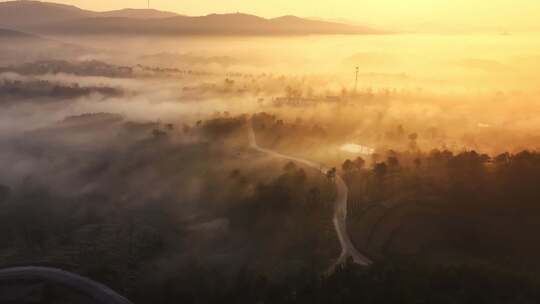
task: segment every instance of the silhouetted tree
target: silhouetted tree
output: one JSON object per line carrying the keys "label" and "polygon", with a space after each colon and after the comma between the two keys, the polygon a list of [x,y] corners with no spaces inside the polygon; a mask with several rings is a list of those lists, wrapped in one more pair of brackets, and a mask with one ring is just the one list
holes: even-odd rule
{"label": "silhouetted tree", "polygon": [[291,162],[286,163],[283,169],[288,172],[290,172],[296,169],[297,167],[295,163],[291,161]]}
{"label": "silhouetted tree", "polygon": [[374,166],[373,171],[375,175],[378,179],[383,179],[386,174],[388,170],[388,167],[386,163],[384,162],[380,163],[378,163]]}
{"label": "silhouetted tree", "polygon": [[336,177],[336,168],[331,168],[333,169],[329,169],[326,173],[326,176],[329,181],[334,182]]}
{"label": "silhouetted tree", "polygon": [[353,161],[355,167],[359,170],[360,170],[364,169],[366,162],[362,157],[357,157],[354,161],[354,163]]}
{"label": "silhouetted tree", "polygon": [[354,164],[351,160],[347,159],[342,165],[342,170],[347,173],[355,169],[355,165]]}
{"label": "silhouetted tree", "polygon": [[400,167],[399,161],[396,156],[390,156],[387,158],[388,168],[388,169],[392,171],[396,171],[399,170],[399,165]]}

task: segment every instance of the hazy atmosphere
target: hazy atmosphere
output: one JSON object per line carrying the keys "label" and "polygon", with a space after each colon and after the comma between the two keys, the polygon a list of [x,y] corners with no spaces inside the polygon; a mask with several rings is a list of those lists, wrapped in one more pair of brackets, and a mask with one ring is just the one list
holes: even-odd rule
{"label": "hazy atmosphere", "polygon": [[537,303],[540,299],[539,244],[540,114],[540,4],[531,0],[505,1],[275,1],[271,2],[228,1],[58,1],[0,1],[0,262],[0,303]]}
{"label": "hazy atmosphere", "polygon": [[[150,0],[150,7],[159,10],[170,11],[184,15],[205,15],[213,13],[227,13],[242,12],[269,18],[287,15],[295,15],[303,17],[316,17],[332,19],[347,19],[354,23],[388,27],[398,31],[404,27],[408,30],[424,32],[437,30],[458,31],[506,30],[521,31],[540,30],[537,20],[540,3],[534,0],[519,0],[511,2],[500,0],[489,1],[475,0],[470,1],[462,0],[447,1],[441,0],[411,0],[407,1],[391,0],[380,1],[374,0],[355,1],[351,0],[321,1],[292,0],[261,1],[255,2],[240,0],[229,1],[193,0],[180,2],[161,0]],[[148,7],[148,2],[143,0],[136,1],[118,0],[113,1],[97,0],[67,0],[58,2],[77,6],[87,9],[101,11],[116,10],[126,8],[144,9]],[[437,29],[428,29],[424,27],[440,27]]]}

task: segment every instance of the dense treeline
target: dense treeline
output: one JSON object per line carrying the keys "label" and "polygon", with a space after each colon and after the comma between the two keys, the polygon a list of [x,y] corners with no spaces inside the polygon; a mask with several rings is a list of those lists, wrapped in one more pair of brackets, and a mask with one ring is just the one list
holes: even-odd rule
{"label": "dense treeline", "polygon": [[350,229],[356,243],[375,256],[391,250],[447,263],[456,260],[477,260],[501,265],[536,269],[540,266],[534,257],[539,253],[538,238],[535,234],[538,228],[540,191],[537,185],[540,177],[540,153],[525,151],[515,154],[505,153],[492,157],[472,151],[457,153],[435,150],[426,154],[408,152],[400,153],[389,151],[385,158],[376,155],[370,168],[352,165],[357,161],[346,161],[342,168],[351,190],[351,198],[349,206],[351,213]]}
{"label": "dense treeline", "polygon": [[[328,269],[339,252],[339,244],[332,225],[334,186],[316,171],[305,170],[295,164],[276,161],[246,147],[247,135],[244,117],[220,117],[177,128],[175,123],[137,123],[125,121],[121,116],[104,113],[95,113],[69,117],[58,123],[54,128],[28,132],[25,141],[8,141],[11,147],[3,151],[5,158],[16,164],[27,163],[28,171],[22,173],[20,167],[4,163],[5,172],[11,172],[1,176],[0,203],[0,267],[15,265],[47,265],[73,271],[103,282],[139,303],[152,302],[145,295],[154,295],[159,299],[170,292],[180,299],[178,286],[193,280],[192,265],[218,269],[222,276],[230,277],[241,269],[274,279],[286,277],[304,268],[318,273]],[[203,277],[198,280],[213,280],[219,277]],[[80,137],[85,143],[74,145]],[[163,291],[163,295],[155,295],[153,291]]]}
{"label": "dense treeline", "polygon": [[[332,225],[334,188],[327,179],[311,174],[289,161],[283,168],[284,172],[275,179],[267,183],[257,183],[253,191],[253,195],[232,205],[229,211],[231,222],[231,228],[237,233],[245,236],[247,243],[255,240],[257,255],[268,261],[260,262],[271,273],[279,272],[286,273],[294,269],[304,267],[322,270],[328,268],[339,253],[339,245]],[[232,177],[240,183],[245,184],[247,179],[240,174],[232,171]],[[287,265],[288,271],[284,271],[276,265]]]}
{"label": "dense treeline", "polygon": [[42,60],[44,61],[39,61],[4,67],[0,67],[0,73],[9,72],[13,72],[22,75],[34,75],[57,74],[71,74],[81,76],[92,76],[115,77],[131,77],[133,74],[133,67],[116,66],[95,60],[76,62],[70,62],[62,60]]}
{"label": "dense treeline", "polygon": [[[6,186],[0,186],[0,266],[31,264],[55,266],[85,275],[111,286],[137,303],[447,303],[536,303],[539,296],[538,280],[530,274],[536,269],[535,257],[540,251],[535,233],[539,227],[538,190],[536,186],[540,170],[540,155],[536,152],[506,153],[493,157],[472,151],[457,153],[435,150],[429,153],[392,151],[365,160],[359,157],[343,162],[340,172],[349,186],[349,231],[357,247],[374,259],[375,263],[366,269],[350,265],[331,274],[325,273],[339,255],[339,245],[332,222],[335,188],[329,178],[293,163],[269,159],[249,148],[245,116],[232,117],[227,112],[217,118],[191,123],[137,123],[125,121],[121,116],[104,113],[70,116],[52,128],[27,133],[25,141],[13,141],[3,154],[14,162],[31,164],[31,170],[19,176],[21,168],[4,162]],[[267,136],[266,130],[279,128],[282,123],[273,115],[261,114],[253,121],[258,138]],[[261,139],[270,145],[272,136]],[[85,143],[74,145],[81,136]]]}
{"label": "dense treeline", "polygon": [[5,103],[11,103],[18,100],[34,98],[43,100],[44,99],[62,99],[75,98],[83,96],[87,96],[93,94],[98,94],[109,97],[117,97],[123,95],[123,90],[117,88],[105,86],[80,86],[78,83],[68,84],[57,83],[44,80],[31,80],[27,81],[15,80],[0,80],[0,102]]}
{"label": "dense treeline", "polygon": [[141,296],[141,303],[168,303],[173,302],[192,303],[369,303],[405,304],[410,303],[435,303],[439,304],[462,303],[480,304],[485,303],[537,303],[540,298],[540,286],[537,279],[520,273],[513,273],[482,266],[459,265],[451,266],[434,266],[406,259],[388,257],[367,268],[360,267],[349,264],[328,275],[322,275],[305,270],[278,281],[266,277],[246,270],[241,271],[232,276],[224,276],[219,270],[206,267],[195,261],[180,272],[166,284],[147,289],[148,293]]}

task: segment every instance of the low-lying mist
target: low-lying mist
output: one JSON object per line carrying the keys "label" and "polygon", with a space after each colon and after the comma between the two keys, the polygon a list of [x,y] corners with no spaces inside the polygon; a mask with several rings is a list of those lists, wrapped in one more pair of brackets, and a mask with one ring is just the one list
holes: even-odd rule
{"label": "low-lying mist", "polygon": [[[214,266],[225,274],[206,276],[232,282],[231,275],[251,271],[289,282],[291,273],[325,273],[340,255],[340,244],[332,219],[338,192],[334,177],[292,162],[272,158],[255,151],[248,135],[254,129],[259,146],[337,168],[349,187],[350,231],[356,246],[376,257],[385,254],[387,237],[400,250],[428,251],[423,244],[442,237],[476,253],[485,250],[467,238],[467,233],[448,223],[459,217],[480,236],[503,242],[471,222],[482,221],[497,228],[495,217],[486,219],[476,206],[502,214],[507,200],[491,206],[486,198],[501,197],[492,188],[518,191],[520,171],[527,176],[522,205],[532,209],[540,125],[538,40],[531,36],[452,36],[382,35],[378,36],[232,37],[186,37],[177,39],[140,37],[64,37],[56,39],[32,36],[9,41],[9,47],[0,49],[0,232],[0,265],[46,263],[65,266],[97,279],[143,302],[167,298],[170,287],[181,285],[174,297],[182,298],[194,274],[211,273]],[[393,223],[393,208],[409,201],[441,203],[420,215],[407,211]],[[392,240],[394,233],[406,234],[409,247]],[[440,227],[425,218],[441,218]],[[399,226],[401,222],[412,223],[412,228]],[[527,226],[518,226],[515,231],[527,231]],[[382,224],[388,216],[391,226]]]}

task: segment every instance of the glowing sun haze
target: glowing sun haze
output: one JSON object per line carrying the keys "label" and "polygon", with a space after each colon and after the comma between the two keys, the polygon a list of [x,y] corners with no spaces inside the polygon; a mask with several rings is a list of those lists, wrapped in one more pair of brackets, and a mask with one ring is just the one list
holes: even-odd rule
{"label": "glowing sun haze", "polygon": [[[244,12],[265,17],[272,17],[290,14],[305,17],[344,18],[361,23],[388,26],[427,25],[431,24],[441,26],[459,26],[472,29],[485,28],[496,28],[504,30],[530,30],[537,29],[540,18],[540,1],[536,0],[450,0],[330,0],[319,1],[311,0],[275,0],[269,1],[235,0],[224,1],[218,0],[186,0],[182,1],[164,0],[151,0],[151,7],[160,10],[166,10],[188,15],[203,15],[214,13]],[[76,5],[86,9],[99,10],[109,10],[125,8],[146,8],[147,0],[57,0],[62,3]]]}

